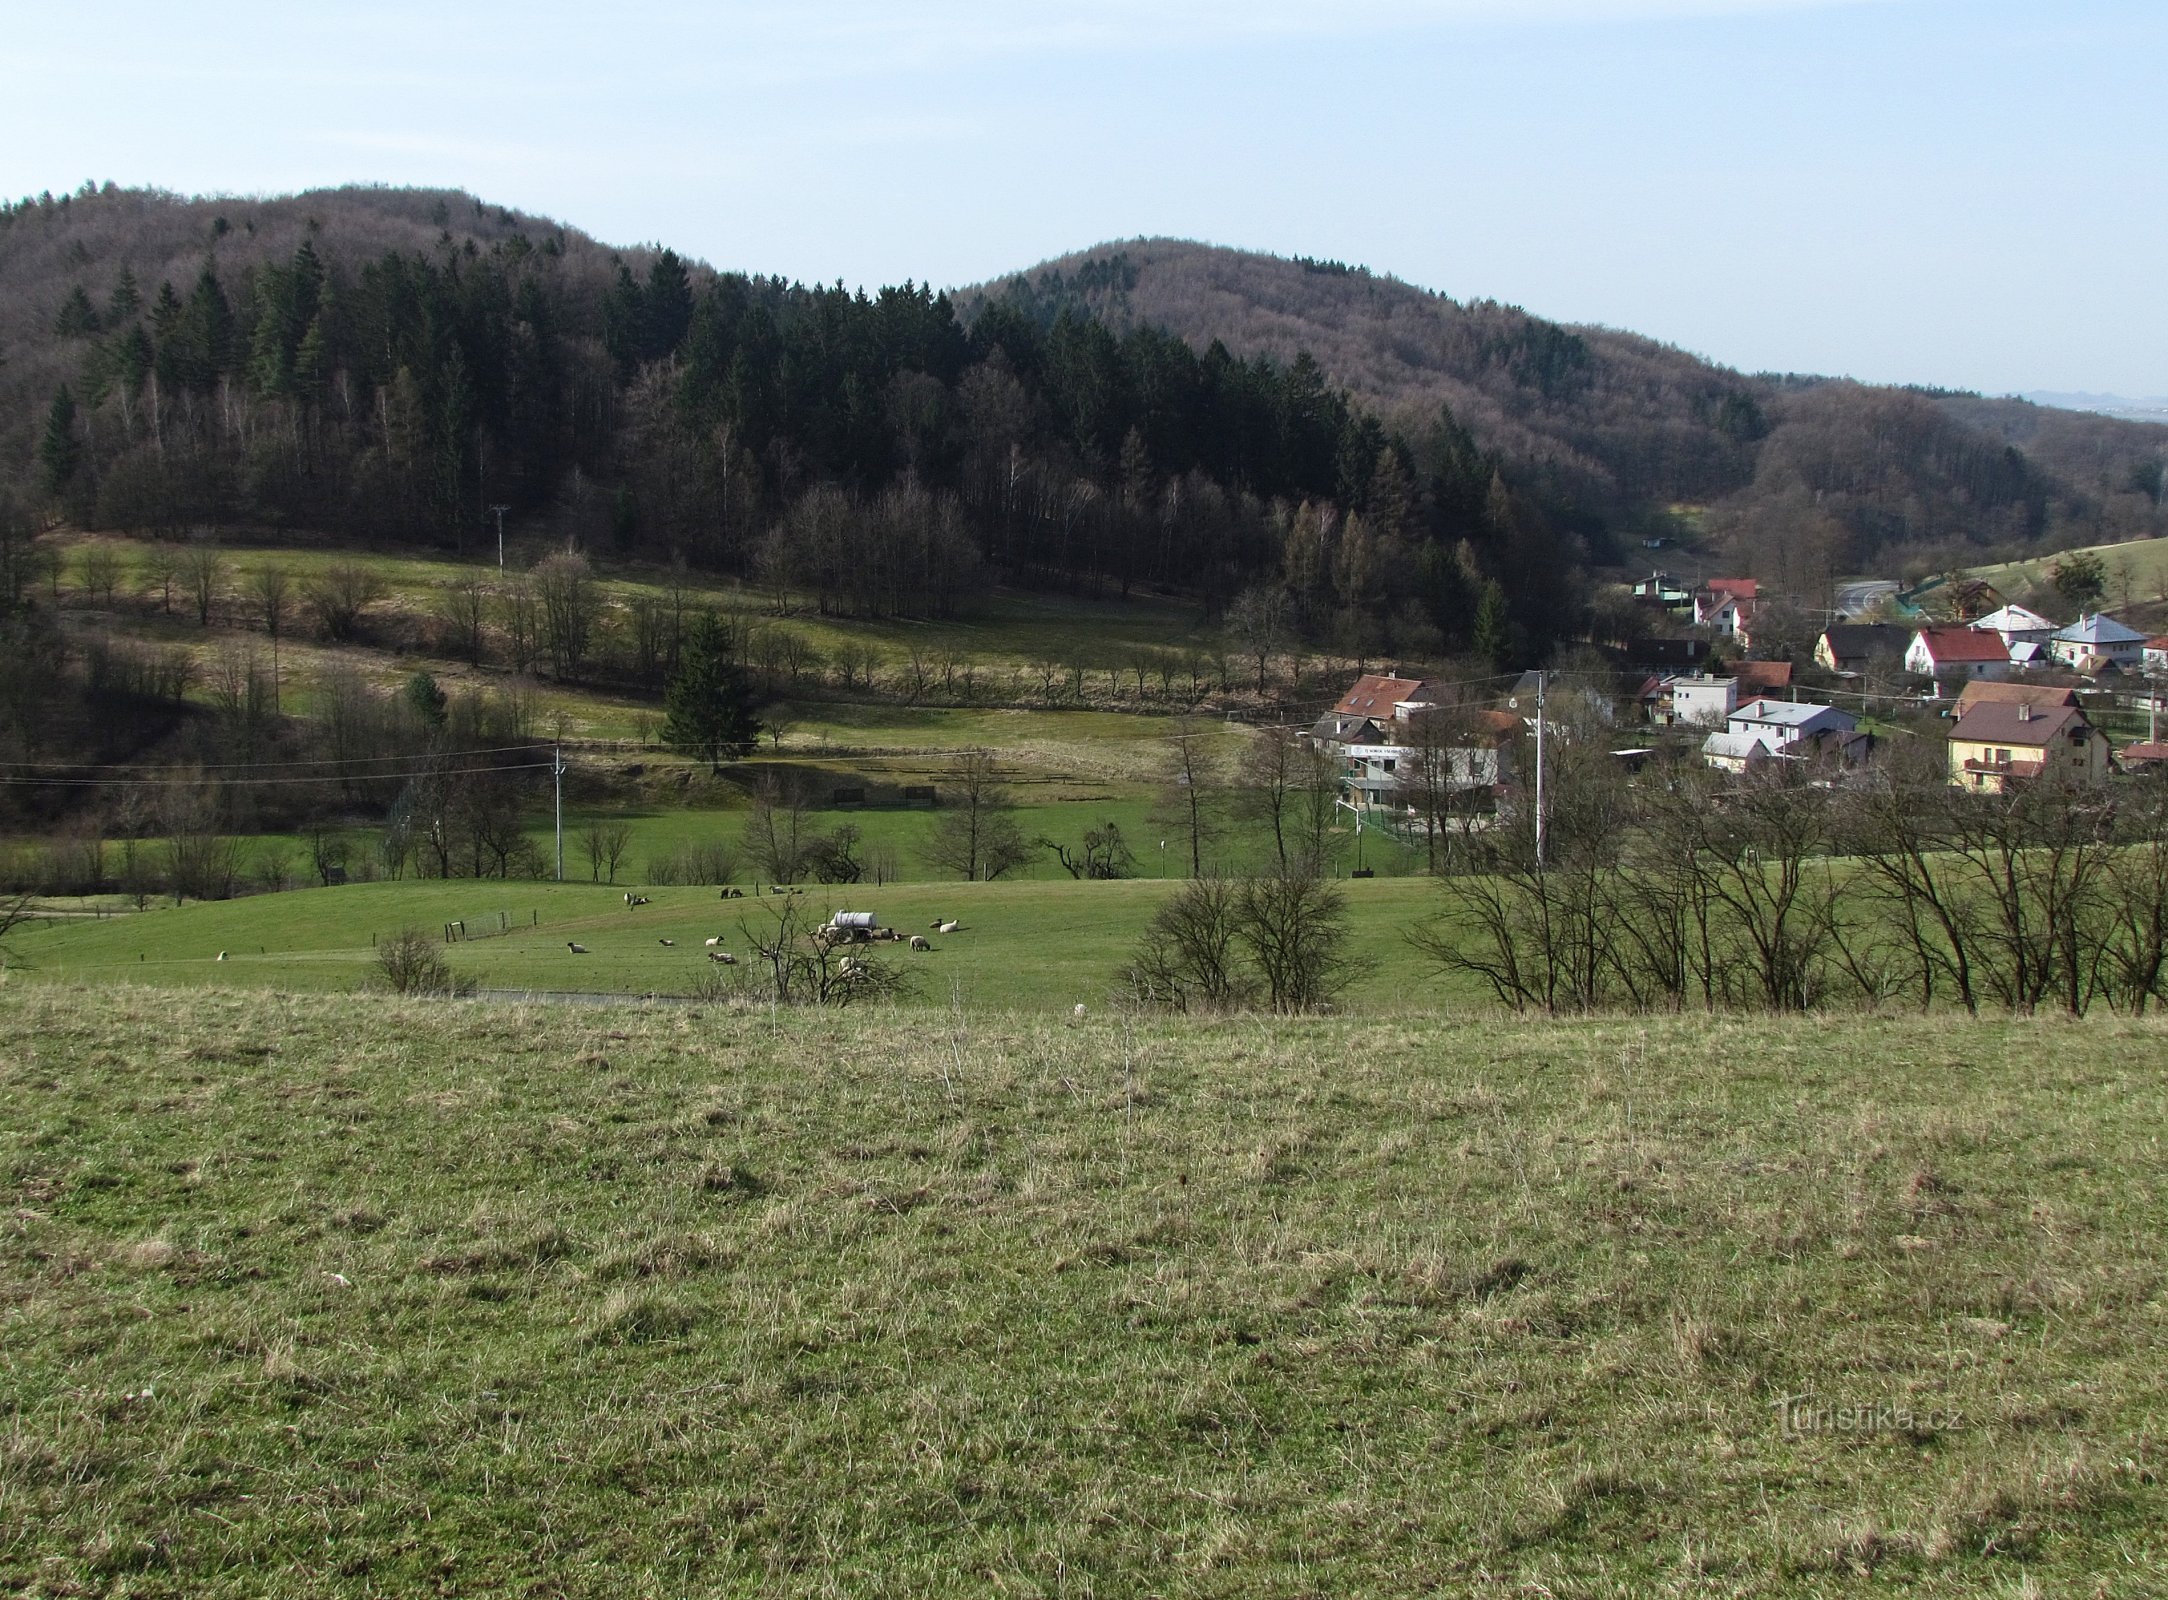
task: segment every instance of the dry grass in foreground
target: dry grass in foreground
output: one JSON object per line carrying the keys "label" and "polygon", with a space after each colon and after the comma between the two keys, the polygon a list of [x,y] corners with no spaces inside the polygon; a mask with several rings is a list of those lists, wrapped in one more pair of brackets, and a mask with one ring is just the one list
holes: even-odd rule
{"label": "dry grass in foreground", "polygon": [[1061,1023],[903,1013],[767,1019],[672,1009],[552,1009],[49,987],[0,992],[0,1586],[29,1594],[1416,1594],[1502,1582],[1525,1594],[2028,1593],[2144,1594],[2168,1562],[2161,1490],[2164,1028],[2153,1024],[1854,1020]]}

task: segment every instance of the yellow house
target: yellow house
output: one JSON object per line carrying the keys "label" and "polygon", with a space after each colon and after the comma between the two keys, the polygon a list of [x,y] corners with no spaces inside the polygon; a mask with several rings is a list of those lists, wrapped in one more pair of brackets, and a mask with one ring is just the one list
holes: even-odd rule
{"label": "yellow house", "polygon": [[1950,731],[1948,743],[1951,783],[1978,792],[2003,793],[2009,780],[2044,777],[2066,783],[2099,783],[2111,771],[2107,738],[2089,723],[2080,708],[2068,705],[2043,707],[2021,702],[1979,702],[1964,709]]}

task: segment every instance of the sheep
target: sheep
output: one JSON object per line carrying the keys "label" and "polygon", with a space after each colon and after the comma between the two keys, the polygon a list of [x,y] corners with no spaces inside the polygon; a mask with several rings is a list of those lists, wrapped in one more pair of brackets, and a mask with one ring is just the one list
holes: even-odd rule
{"label": "sheep", "polygon": [[935,932],[945,935],[952,934],[960,930],[961,925],[959,921],[951,920],[936,924]]}
{"label": "sheep", "polygon": [[1085,1019],[1087,1010],[1086,1005],[1080,1002],[1074,1006],[1072,1015],[1074,1021],[1080,1023]]}
{"label": "sheep", "polygon": [[674,947],[674,940],[669,938],[659,938],[657,943],[666,948],[670,948]]}
{"label": "sheep", "polygon": [[705,947],[712,949],[719,946],[722,942],[722,936],[710,936],[704,940]]}
{"label": "sheep", "polygon": [[580,954],[589,953],[587,947],[574,941],[567,941],[567,948],[571,953]]}
{"label": "sheep", "polygon": [[709,950],[706,957],[711,961],[721,965],[732,966],[738,964],[735,956],[727,951],[715,950]]}
{"label": "sheep", "polygon": [[909,948],[914,951],[930,951],[932,947],[929,942],[923,935],[913,934],[908,940]]}

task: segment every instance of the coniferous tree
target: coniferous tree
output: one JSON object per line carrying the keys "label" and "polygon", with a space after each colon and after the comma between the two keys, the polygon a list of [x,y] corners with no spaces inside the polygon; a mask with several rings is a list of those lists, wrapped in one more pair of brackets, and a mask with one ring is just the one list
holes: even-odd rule
{"label": "coniferous tree", "polygon": [[666,690],[664,740],[675,750],[710,762],[711,770],[718,773],[724,756],[741,754],[753,745],[760,730],[745,675],[735,659],[729,626],[712,613],[701,613],[693,622],[680,649],[679,665]]}
{"label": "coniferous tree", "polygon": [[56,393],[49,409],[45,428],[40,445],[39,456],[45,487],[56,499],[65,496],[73,484],[81,461],[81,445],[76,436],[76,401],[64,383]]}

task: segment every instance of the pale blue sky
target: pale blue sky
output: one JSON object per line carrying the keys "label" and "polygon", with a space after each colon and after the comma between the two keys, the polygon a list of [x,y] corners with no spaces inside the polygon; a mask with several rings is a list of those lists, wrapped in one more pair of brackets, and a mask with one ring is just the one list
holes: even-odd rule
{"label": "pale blue sky", "polygon": [[352,180],[458,185],[623,243],[657,239],[721,265],[824,280],[970,282],[1101,240],[1159,233],[1354,261],[1460,297],[1499,297],[1551,317],[1631,328],[1739,366],[1973,387],[2168,393],[2160,288],[2168,247],[2168,4],[2154,0],[1524,0],[1077,0],[1043,8],[994,0],[739,0],[715,4],[128,4],[16,5],[0,36],[0,192],[17,195],[99,179],[193,191],[275,192]]}

